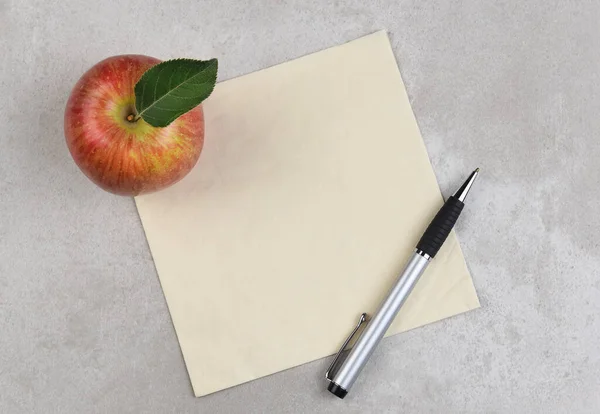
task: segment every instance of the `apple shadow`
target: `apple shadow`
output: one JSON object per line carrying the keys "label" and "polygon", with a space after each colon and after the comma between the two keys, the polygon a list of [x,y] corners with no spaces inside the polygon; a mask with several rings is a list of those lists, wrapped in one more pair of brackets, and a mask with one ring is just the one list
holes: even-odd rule
{"label": "apple shadow", "polygon": [[53,79],[47,78],[27,78],[19,87],[19,93],[9,109],[10,115],[10,121],[13,126],[11,137],[11,150],[24,156],[22,162],[30,166],[36,166],[37,169],[45,171],[48,176],[53,177],[66,172],[70,173],[77,168],[70,156],[64,137],[63,126],[64,110],[72,85],[65,79]]}

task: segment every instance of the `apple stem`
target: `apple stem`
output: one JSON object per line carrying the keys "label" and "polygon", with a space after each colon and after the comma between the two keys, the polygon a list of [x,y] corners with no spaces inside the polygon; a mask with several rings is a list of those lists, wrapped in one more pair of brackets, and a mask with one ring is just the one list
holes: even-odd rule
{"label": "apple stem", "polygon": [[141,117],[139,115],[135,114],[129,114],[128,116],[127,114],[126,120],[129,122],[137,122]]}

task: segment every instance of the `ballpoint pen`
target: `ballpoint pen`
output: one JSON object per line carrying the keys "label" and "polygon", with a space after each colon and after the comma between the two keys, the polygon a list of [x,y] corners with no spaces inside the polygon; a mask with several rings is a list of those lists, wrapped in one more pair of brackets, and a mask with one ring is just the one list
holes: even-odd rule
{"label": "ballpoint pen", "polygon": [[[357,325],[343,344],[328,369],[325,376],[329,382],[328,390],[340,398],[344,398],[355,381],[402,306],[431,260],[437,253],[453,228],[464,206],[464,201],[474,182],[479,172],[478,167],[468,178],[455,194],[448,199],[431,222],[418,243],[413,255],[374,315],[367,320],[367,313],[362,314]],[[344,350],[365,322],[365,326],[353,347],[348,351]],[[341,355],[346,355],[343,361]]]}

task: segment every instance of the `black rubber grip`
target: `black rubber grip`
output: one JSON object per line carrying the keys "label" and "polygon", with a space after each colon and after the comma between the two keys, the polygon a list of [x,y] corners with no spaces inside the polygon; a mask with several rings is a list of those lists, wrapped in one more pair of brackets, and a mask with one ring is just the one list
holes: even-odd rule
{"label": "black rubber grip", "polygon": [[437,253],[445,241],[456,222],[461,212],[464,207],[464,203],[452,196],[451,196],[442,207],[430,224],[417,245],[417,249],[422,251],[433,258]]}

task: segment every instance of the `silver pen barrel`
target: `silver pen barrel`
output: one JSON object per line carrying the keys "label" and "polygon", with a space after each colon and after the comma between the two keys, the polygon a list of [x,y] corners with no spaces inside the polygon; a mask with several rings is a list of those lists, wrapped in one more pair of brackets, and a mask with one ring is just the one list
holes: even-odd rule
{"label": "silver pen barrel", "polygon": [[343,398],[353,384],[382,338],[394,320],[401,307],[406,300],[429,263],[429,256],[422,252],[415,252],[387,296],[369,321],[346,358],[337,370],[331,380],[330,389],[338,390],[337,395]]}

